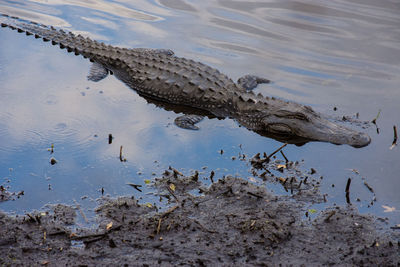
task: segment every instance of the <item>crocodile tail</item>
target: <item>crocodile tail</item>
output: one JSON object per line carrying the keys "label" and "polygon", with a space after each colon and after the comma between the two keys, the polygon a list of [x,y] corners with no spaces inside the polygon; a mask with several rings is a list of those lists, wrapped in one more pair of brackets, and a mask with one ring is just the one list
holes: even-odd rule
{"label": "crocodile tail", "polygon": [[77,55],[82,55],[83,57],[92,59],[94,51],[105,46],[103,43],[99,43],[88,38],[86,38],[80,35],[76,35],[71,32],[68,32],[61,29],[57,29],[52,26],[43,25],[36,22],[30,21],[25,20],[17,17],[13,17],[5,14],[0,14],[0,19],[1,27],[7,27],[13,30],[15,30],[21,33],[25,33],[29,36],[33,36],[38,39],[41,38],[45,42],[50,42],[54,45],[59,45],[60,49],[65,49],[69,52],[73,52]]}

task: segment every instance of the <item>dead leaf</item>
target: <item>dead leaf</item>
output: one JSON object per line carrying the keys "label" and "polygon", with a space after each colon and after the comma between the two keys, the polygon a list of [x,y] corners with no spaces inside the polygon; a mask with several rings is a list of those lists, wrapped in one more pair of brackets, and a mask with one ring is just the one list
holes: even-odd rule
{"label": "dead leaf", "polygon": [[278,170],[280,168],[281,168],[285,169],[286,167],[286,165],[278,164],[277,165]]}
{"label": "dead leaf", "polygon": [[169,186],[169,188],[173,191],[175,191],[176,187],[175,186],[172,182]]}
{"label": "dead leaf", "polygon": [[152,204],[151,203],[146,203],[145,206],[149,207],[147,208],[152,208]]}
{"label": "dead leaf", "polygon": [[385,206],[387,205],[382,205],[382,207],[384,210],[384,212],[393,212],[397,209],[395,207]]}
{"label": "dead leaf", "polygon": [[110,230],[112,227],[113,226],[113,222],[111,222],[106,225],[106,230]]}
{"label": "dead leaf", "polygon": [[311,214],[313,214],[317,212],[317,210],[315,209],[308,209],[308,212]]}

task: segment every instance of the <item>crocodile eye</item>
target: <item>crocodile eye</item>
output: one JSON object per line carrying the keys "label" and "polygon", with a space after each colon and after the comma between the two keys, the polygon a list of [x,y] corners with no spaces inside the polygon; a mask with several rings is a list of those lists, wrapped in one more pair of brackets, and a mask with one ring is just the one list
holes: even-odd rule
{"label": "crocodile eye", "polygon": [[268,132],[283,135],[287,135],[292,134],[292,131],[290,127],[285,124],[281,123],[271,123],[266,126]]}
{"label": "crocodile eye", "polygon": [[292,116],[297,119],[305,121],[309,121],[309,120],[304,114],[300,113],[294,113]]}
{"label": "crocodile eye", "polygon": [[304,121],[309,121],[309,119],[304,114],[299,112],[295,112],[284,110],[280,110],[276,112],[275,116],[282,118],[291,119],[296,119]]}

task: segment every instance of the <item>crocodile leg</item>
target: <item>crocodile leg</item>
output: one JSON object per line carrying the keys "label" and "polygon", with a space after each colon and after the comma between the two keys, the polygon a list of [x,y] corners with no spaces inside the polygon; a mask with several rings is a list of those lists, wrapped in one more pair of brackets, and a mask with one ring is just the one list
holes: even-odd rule
{"label": "crocodile leg", "polygon": [[108,76],[109,71],[102,65],[96,62],[94,62],[91,67],[89,73],[87,77],[88,80],[95,82],[97,82],[103,79]]}
{"label": "crocodile leg", "polygon": [[240,78],[239,78],[237,82],[240,86],[249,91],[255,88],[259,84],[265,83],[269,83],[270,81],[270,80],[253,75],[246,75]]}
{"label": "crocodile leg", "polygon": [[184,115],[177,117],[174,122],[179,127],[184,129],[197,130],[200,128],[195,125],[195,124],[201,121],[204,117],[199,115]]}

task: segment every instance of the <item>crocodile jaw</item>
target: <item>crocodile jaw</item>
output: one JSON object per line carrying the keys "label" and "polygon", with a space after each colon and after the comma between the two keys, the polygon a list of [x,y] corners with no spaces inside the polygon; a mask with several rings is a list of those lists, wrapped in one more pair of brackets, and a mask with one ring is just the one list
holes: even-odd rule
{"label": "crocodile jaw", "polygon": [[309,113],[307,116],[307,120],[304,120],[292,117],[288,118],[270,115],[263,118],[261,124],[261,129],[256,131],[262,134],[268,136],[275,135],[273,136],[281,135],[281,139],[285,139],[292,143],[305,143],[309,141],[315,141],[328,142],[339,145],[346,144],[358,148],[366,146],[371,142],[371,138],[367,134],[351,129],[330,121],[324,118],[318,114],[314,113],[311,117]]}

